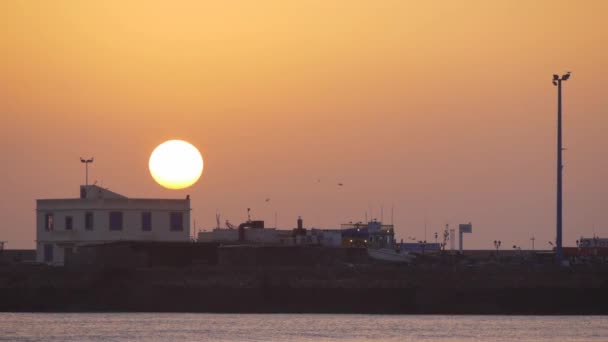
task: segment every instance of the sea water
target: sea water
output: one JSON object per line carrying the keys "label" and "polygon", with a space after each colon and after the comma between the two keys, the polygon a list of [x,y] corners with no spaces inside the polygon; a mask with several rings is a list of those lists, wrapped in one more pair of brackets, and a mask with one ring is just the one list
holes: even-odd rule
{"label": "sea water", "polygon": [[460,316],[438,315],[356,315],[334,314],[205,314],[159,313],[0,313],[0,341],[117,341],[142,342],[171,341],[411,341],[444,341],[448,342],[473,341],[608,341],[608,316]]}

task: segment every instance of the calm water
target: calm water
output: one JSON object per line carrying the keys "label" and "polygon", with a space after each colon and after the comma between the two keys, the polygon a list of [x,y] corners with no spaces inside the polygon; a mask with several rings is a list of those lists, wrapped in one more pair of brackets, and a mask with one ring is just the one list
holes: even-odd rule
{"label": "calm water", "polygon": [[395,316],[373,315],[277,315],[207,314],[125,314],[121,313],[101,314],[78,314],[0,313],[0,341],[144,341],[148,342],[163,341],[448,341],[452,342],[459,341],[608,341],[608,316],[561,316],[557,317],[537,316]]}

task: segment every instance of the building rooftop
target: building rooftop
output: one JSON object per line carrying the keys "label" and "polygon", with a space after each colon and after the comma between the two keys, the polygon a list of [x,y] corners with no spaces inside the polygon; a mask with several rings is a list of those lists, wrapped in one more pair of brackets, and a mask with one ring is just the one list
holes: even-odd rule
{"label": "building rooftop", "polygon": [[38,199],[37,202],[56,201],[72,202],[80,201],[84,199],[91,200],[113,200],[122,201],[126,200],[149,201],[180,201],[189,200],[189,195],[187,195],[185,199],[159,198],[132,198],[109,190],[96,185],[80,185],[80,196],[77,198],[65,198],[43,199]]}
{"label": "building rooftop", "polygon": [[96,185],[80,185],[80,199],[98,199],[105,198],[103,199],[109,198],[107,199],[117,198],[126,199],[127,197],[123,195],[113,192],[108,189],[100,187]]}

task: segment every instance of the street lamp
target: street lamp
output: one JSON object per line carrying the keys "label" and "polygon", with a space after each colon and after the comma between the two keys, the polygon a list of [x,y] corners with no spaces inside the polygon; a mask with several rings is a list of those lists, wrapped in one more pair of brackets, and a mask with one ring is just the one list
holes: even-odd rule
{"label": "street lamp", "polygon": [[425,249],[427,242],[426,240],[422,241],[419,241],[419,246],[421,247],[422,253],[423,254],[425,253]]}
{"label": "street lamp", "polygon": [[562,160],[562,153],[563,149],[562,144],[562,81],[567,81],[570,77],[570,71],[561,76],[554,74],[552,84],[558,87],[558,105],[557,150],[557,208],[556,213],[557,217],[556,224],[557,235],[556,240],[556,261],[560,266],[563,258],[562,249],[562,171],[563,167]]}
{"label": "street lamp", "polygon": [[498,251],[501,245],[501,241],[500,240],[496,241],[498,240],[494,240],[494,245],[496,249],[496,255],[498,258]]}
{"label": "street lamp", "polygon": [[80,161],[85,164],[85,185],[88,186],[88,165],[91,163],[93,163],[94,159],[93,157],[89,159],[85,159],[81,157],[80,156]]}

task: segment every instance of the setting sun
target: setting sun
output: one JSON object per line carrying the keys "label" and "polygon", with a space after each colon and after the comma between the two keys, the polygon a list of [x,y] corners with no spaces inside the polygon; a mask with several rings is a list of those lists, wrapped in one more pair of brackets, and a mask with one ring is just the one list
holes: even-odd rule
{"label": "setting sun", "polygon": [[155,181],[165,188],[174,189],[181,189],[186,188],[194,184],[201,176],[203,169],[203,159],[198,149],[191,144],[181,140],[169,140],[157,146],[150,156],[149,165],[150,172]]}

